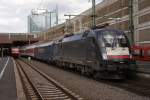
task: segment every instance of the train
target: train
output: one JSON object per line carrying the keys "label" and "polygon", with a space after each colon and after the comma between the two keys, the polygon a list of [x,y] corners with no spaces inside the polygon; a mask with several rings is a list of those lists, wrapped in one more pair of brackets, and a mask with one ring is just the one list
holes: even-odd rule
{"label": "train", "polygon": [[11,50],[11,56],[16,57],[14,58],[18,58],[20,55],[20,51],[18,47],[12,47]]}
{"label": "train", "polygon": [[50,63],[56,64],[56,65],[74,70],[86,75],[90,75],[97,78],[97,77],[103,79],[123,79],[133,77],[137,76],[136,75],[136,64],[134,60],[132,59],[132,55],[130,43],[128,38],[122,30],[105,28],[98,28],[94,29],[89,29],[83,32],[82,32],[75,34],[68,34],[58,39],[51,41],[43,43],[38,43],[25,46],[21,48],[20,49],[20,55],[23,56],[29,57],[43,61]]}

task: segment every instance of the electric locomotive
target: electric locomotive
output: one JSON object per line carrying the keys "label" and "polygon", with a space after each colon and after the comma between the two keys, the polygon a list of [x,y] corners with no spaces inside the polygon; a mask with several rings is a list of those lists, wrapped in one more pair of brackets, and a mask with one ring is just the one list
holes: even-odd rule
{"label": "electric locomotive", "polygon": [[127,37],[123,31],[115,29],[102,28],[100,29],[90,29],[80,33],[76,34],[70,34],[50,42],[31,45],[23,47],[21,51],[21,55],[25,56],[29,56],[40,60],[57,64],[59,66],[75,70],[80,72],[84,74],[92,75],[97,78],[97,77],[105,79],[123,79],[127,77],[131,77],[135,76],[136,68],[135,61],[131,59],[132,57],[130,45],[129,41]]}
{"label": "electric locomotive", "polygon": [[104,29],[100,29],[88,30],[82,33],[78,34],[73,34],[69,36],[67,36],[55,42],[54,44],[53,51],[54,49],[53,61],[58,65],[63,66],[77,70],[84,74],[91,74],[95,76],[93,77],[97,77],[107,79],[121,79],[130,76],[130,77],[135,75],[136,66],[135,65],[135,61],[132,60],[132,55],[131,53],[129,41],[127,37],[124,32],[120,30],[103,28]]}

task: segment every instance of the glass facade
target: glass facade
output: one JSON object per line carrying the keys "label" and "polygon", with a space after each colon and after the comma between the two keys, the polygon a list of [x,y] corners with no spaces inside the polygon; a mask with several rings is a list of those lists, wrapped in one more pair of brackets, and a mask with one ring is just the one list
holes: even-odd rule
{"label": "glass facade", "polygon": [[48,30],[48,28],[49,28],[55,25],[56,21],[56,14],[51,12],[48,12],[48,11],[44,9],[43,11],[43,8],[41,12],[41,10],[35,10],[30,13],[32,14],[28,16],[28,31],[29,33],[42,32]]}

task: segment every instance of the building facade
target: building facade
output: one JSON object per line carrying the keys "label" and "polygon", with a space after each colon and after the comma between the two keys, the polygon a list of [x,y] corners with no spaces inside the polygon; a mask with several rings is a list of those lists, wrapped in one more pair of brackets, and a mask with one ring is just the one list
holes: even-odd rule
{"label": "building facade", "polygon": [[[135,44],[142,45],[150,44],[150,5],[150,1],[148,0],[133,0],[133,5],[132,3],[133,9],[133,14],[132,12],[133,21],[134,29],[133,27],[134,33],[134,34],[131,33],[130,30],[130,0],[103,0],[102,2],[96,5],[96,25],[102,25],[106,23],[109,23],[110,27],[124,30],[127,35],[130,39],[130,41],[132,36],[133,34],[134,41]],[[87,10],[79,15],[79,16],[74,17],[69,23],[72,29],[70,30],[73,32],[83,31],[81,30],[92,25],[91,14],[92,16],[92,11],[93,10],[89,9]],[[63,23],[64,28],[68,25],[67,21],[66,23]],[[51,31],[51,29],[49,29],[49,34]],[[60,34],[58,33],[54,32],[56,33],[54,34]],[[49,36],[50,37],[52,38],[53,37]],[[67,25],[65,24],[67,23]]]}
{"label": "building facade", "polygon": [[[130,8],[129,10],[130,4],[130,0],[102,0],[104,1],[97,5],[96,6],[96,25],[101,25],[107,23],[109,23],[110,27],[111,27],[124,30],[129,38],[131,38],[132,34],[130,31]],[[133,15],[132,13],[133,19],[134,29],[134,33],[133,35],[135,44],[150,44],[150,16],[149,18],[150,12],[150,1],[148,0],[133,0],[133,5],[132,3],[133,9]],[[72,18],[72,23],[74,27],[73,31],[78,31],[82,29],[83,27],[87,27],[91,26],[92,20],[91,22],[91,17],[89,17],[91,14],[91,9],[90,9],[80,14],[83,15],[87,15],[85,16],[80,16],[73,19]]]}

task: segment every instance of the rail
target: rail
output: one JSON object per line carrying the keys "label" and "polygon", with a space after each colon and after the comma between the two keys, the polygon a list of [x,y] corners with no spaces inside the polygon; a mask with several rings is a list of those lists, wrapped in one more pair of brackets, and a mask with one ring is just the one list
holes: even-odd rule
{"label": "rail", "polygon": [[54,99],[69,100],[82,100],[82,98],[78,95],[77,95],[66,88],[59,83],[55,81],[55,80],[48,76],[44,73],[42,72],[34,66],[24,61],[20,60],[16,60],[17,67],[19,71],[19,73],[21,77],[25,92],[27,94],[27,98],[30,99],[48,100]]}

